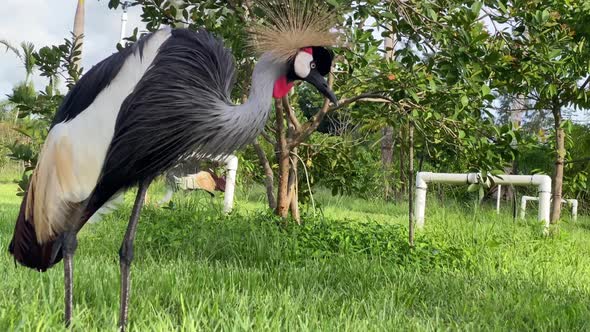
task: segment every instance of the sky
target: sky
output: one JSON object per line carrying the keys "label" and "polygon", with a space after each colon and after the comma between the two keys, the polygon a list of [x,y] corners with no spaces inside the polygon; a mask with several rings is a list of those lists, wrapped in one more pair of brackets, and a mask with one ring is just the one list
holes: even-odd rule
{"label": "sky", "polygon": [[[38,48],[62,43],[64,38],[69,38],[72,31],[77,0],[1,0],[3,9],[0,13],[0,40],[6,40],[16,46],[23,41],[31,42]],[[121,25],[121,17],[122,9],[114,10],[108,10],[108,0],[86,0],[85,11],[85,29],[83,46],[82,63],[85,72],[89,70],[92,66],[116,51],[116,45],[119,40]],[[5,99],[17,82],[24,80],[25,70],[20,60],[11,52],[5,52],[3,45],[0,49],[0,100]],[[127,35],[130,35],[134,27],[139,27],[143,29],[145,25],[140,22],[141,9],[137,7],[128,9]],[[46,81],[37,74],[34,78],[35,88],[39,90],[45,87]],[[65,92],[63,85],[61,91]]]}

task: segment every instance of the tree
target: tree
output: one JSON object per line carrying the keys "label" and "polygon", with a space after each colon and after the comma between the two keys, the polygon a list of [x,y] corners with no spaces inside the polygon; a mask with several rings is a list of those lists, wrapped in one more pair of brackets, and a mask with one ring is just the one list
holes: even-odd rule
{"label": "tree", "polygon": [[[381,145],[381,154],[384,177],[384,197],[387,201],[391,195],[391,189],[389,175],[390,177],[393,159],[394,141],[394,126],[387,126],[382,129],[383,133]],[[394,41],[395,36],[393,34],[384,36],[385,60],[390,62],[394,57]],[[400,167],[402,165],[400,157]]]}
{"label": "tree", "polygon": [[15,46],[10,42],[6,40],[0,40],[0,44],[6,47],[6,51],[10,51],[14,54],[20,59],[24,66],[26,75],[25,78],[25,84],[30,84],[31,77],[34,71],[35,64],[35,60],[34,55],[35,48],[33,44],[29,42],[20,42],[20,48]]}
{"label": "tree", "polygon": [[[35,64],[35,58],[34,56],[35,48],[33,44],[29,42],[20,42],[20,48],[15,46],[7,40],[0,40],[0,44],[6,47],[6,51],[11,51],[20,59],[24,66],[25,70],[25,78],[24,82],[18,84],[14,87],[11,95],[9,95],[9,102],[14,105],[22,102],[33,97],[31,91],[34,91],[34,86],[30,77],[33,75]],[[14,120],[15,124],[19,116],[19,111],[16,109]]]}
{"label": "tree", "polygon": [[564,127],[563,109],[567,107],[580,108],[588,107],[590,74],[589,70],[590,60],[590,48],[587,41],[590,36],[590,8],[583,2],[554,0],[507,3],[503,1],[493,1],[489,3],[488,14],[492,22],[504,24],[507,28],[497,31],[497,36],[506,42],[501,57],[510,61],[497,66],[498,78],[496,82],[497,87],[505,93],[514,95],[521,94],[532,103],[530,109],[540,111],[549,111],[553,117],[553,129],[555,133],[555,163],[553,181],[553,200],[551,222],[555,223],[560,219],[564,167],[566,155],[566,134]]}

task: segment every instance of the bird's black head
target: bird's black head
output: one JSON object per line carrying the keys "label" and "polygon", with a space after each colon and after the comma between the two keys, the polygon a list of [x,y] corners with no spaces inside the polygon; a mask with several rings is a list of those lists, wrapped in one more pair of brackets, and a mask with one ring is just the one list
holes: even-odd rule
{"label": "bird's black head", "polygon": [[275,85],[274,97],[279,98],[287,94],[292,86],[294,81],[299,80],[305,81],[313,85],[327,98],[333,103],[337,105],[337,99],[335,95],[328,85],[325,77],[330,71],[332,65],[333,55],[329,50],[323,47],[308,47],[300,49],[294,57],[288,62],[288,71],[286,76],[278,79]]}

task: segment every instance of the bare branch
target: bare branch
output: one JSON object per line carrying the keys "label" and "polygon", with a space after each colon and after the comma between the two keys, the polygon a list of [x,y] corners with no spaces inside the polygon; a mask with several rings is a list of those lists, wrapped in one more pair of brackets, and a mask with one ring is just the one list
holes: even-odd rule
{"label": "bare branch", "polygon": [[274,178],[272,169],[264,151],[256,138],[253,143],[253,146],[258,156],[260,164],[264,171],[265,179],[264,179],[269,206],[271,209],[275,209],[277,205],[276,198],[274,194]]}
{"label": "bare branch", "polygon": [[282,100],[284,109],[286,110],[289,120],[293,126],[296,132],[300,132],[301,125],[295,114],[293,109],[290,104],[289,100],[287,97],[283,97]]}
{"label": "bare branch", "polygon": [[276,146],[276,140],[273,140],[271,136],[266,131],[262,131],[261,134],[262,137],[270,144],[274,146]]}
{"label": "bare branch", "polygon": [[584,82],[580,87],[581,90],[584,90],[590,81],[590,75],[589,75]]}
{"label": "bare branch", "polygon": [[[324,118],[327,113],[341,109],[355,102],[364,100],[380,102],[394,103],[394,100],[378,93],[369,92],[371,93],[364,93],[357,96],[339,101],[338,105],[329,107],[330,103],[328,99],[325,99],[324,104],[320,110],[307,122],[301,126],[301,130],[289,143],[289,147],[295,147],[308,138],[317,128]],[[332,82],[332,77],[331,75],[328,83],[331,88]]]}
{"label": "bare branch", "polygon": [[488,15],[489,17],[490,15],[490,21],[492,24],[494,28],[496,35],[499,35],[505,42],[508,48],[512,50],[513,49],[512,44],[512,42],[508,41],[502,30],[499,29],[496,24],[492,16],[489,12],[487,12],[485,8],[482,8],[482,11]]}
{"label": "bare branch", "polygon": [[[291,142],[288,142],[289,148],[299,145],[303,141],[313,133],[317,128],[327,113],[330,109],[329,107],[330,103],[329,99],[325,97],[324,103],[321,109],[307,122],[302,126],[302,130],[293,138]],[[330,72],[328,79],[328,88],[332,89],[334,78],[333,74]]]}

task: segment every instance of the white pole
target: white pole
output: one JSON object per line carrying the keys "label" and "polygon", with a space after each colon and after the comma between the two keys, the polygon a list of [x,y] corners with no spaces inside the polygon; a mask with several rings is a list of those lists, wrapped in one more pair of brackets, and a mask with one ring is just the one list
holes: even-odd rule
{"label": "white pole", "polygon": [[577,217],[578,201],[577,199],[562,199],[562,203],[568,203],[566,204],[571,205],[572,210],[571,213],[571,217],[573,222],[577,221]]}
{"label": "white pole", "polygon": [[[226,163],[226,182],[223,213],[229,213],[233,208],[233,203],[235,190],[236,176],[238,165],[238,157],[231,155],[225,159],[217,158],[210,158],[210,160]],[[178,178],[174,177],[179,187],[185,189],[191,186],[187,181],[192,181],[192,188],[196,188],[198,186],[193,182],[197,180],[192,177],[188,180],[186,177]],[[168,188],[164,198],[158,203],[161,205],[169,202],[172,197],[174,192],[173,188]]]}
{"label": "white pole", "polygon": [[535,185],[538,186],[539,203],[538,220],[544,222],[546,227],[549,227],[550,221],[550,210],[551,188],[551,178],[547,175],[537,175],[507,175],[493,176],[493,181],[497,184],[531,185]]}
{"label": "white pole", "polygon": [[497,197],[496,206],[497,214],[500,214],[500,204],[502,191],[502,187],[503,186],[499,185],[497,187]]}
{"label": "white pole", "polygon": [[121,24],[120,39],[119,43],[122,45],[124,45],[124,39],[126,35],[126,26],[128,18],[127,12],[127,8],[128,4],[126,1],[122,3],[123,12],[121,16]]}
{"label": "white pole", "polygon": [[[561,199],[562,203],[566,203],[570,205],[571,205],[572,209],[571,213],[572,221],[577,221],[577,217],[578,201],[577,199]],[[524,219],[526,214],[526,202],[529,201],[538,201],[539,199],[538,197],[528,196],[522,196],[521,205],[521,219]]]}
{"label": "white pole", "polygon": [[172,199],[174,192],[173,188],[167,187],[167,190],[164,196],[158,203],[158,205],[163,205],[167,203]]}
{"label": "white pole", "polygon": [[416,224],[415,225],[418,229],[422,229],[424,226],[425,206],[426,202],[427,184],[422,178],[423,172],[418,172],[416,176],[416,182],[415,199],[414,212],[416,220]]}
{"label": "white pole", "polygon": [[571,217],[572,215],[572,219],[575,223],[577,220],[577,216],[578,204],[578,200],[576,199],[570,199],[569,201],[571,202],[572,208]]}
{"label": "white pole", "polygon": [[478,183],[478,174],[476,173],[463,174],[443,173],[422,172],[418,172],[416,176],[416,187],[414,211],[416,222],[416,227],[421,230],[424,226],[426,200],[427,186],[427,182],[434,182],[450,184],[469,184]]}
{"label": "white pole", "polygon": [[111,197],[99,210],[94,213],[88,221],[90,223],[95,223],[101,221],[104,216],[110,213],[123,203],[124,199],[124,192],[120,191]]}
{"label": "white pole", "polygon": [[227,170],[226,181],[225,193],[224,204],[224,208],[223,213],[229,213],[233,208],[233,204],[235,188],[237,168],[238,168],[238,159],[235,155],[230,155],[226,160],[226,166]]}
{"label": "white pole", "polygon": [[534,175],[533,177],[536,181],[539,186],[538,192],[539,198],[538,216],[538,220],[545,221],[545,227],[548,228],[550,224],[550,212],[551,190],[551,178],[546,175]]}
{"label": "white pole", "polygon": [[[427,182],[433,182],[453,184],[476,184],[481,181],[490,182],[489,178],[482,179],[479,173],[456,174],[452,173],[442,173],[420,172],[416,176],[416,203],[415,207],[416,223],[417,228],[423,228],[427,186]],[[493,182],[498,185],[505,185],[509,184],[518,185],[534,185],[538,187],[539,201],[539,205],[538,220],[544,222],[547,228],[549,225],[550,204],[551,190],[551,178],[546,175],[501,175],[501,176],[491,176]]]}
{"label": "white pole", "polygon": [[528,199],[527,198],[531,196],[523,196],[521,197],[520,212],[520,219],[525,219],[526,213],[526,207]]}

